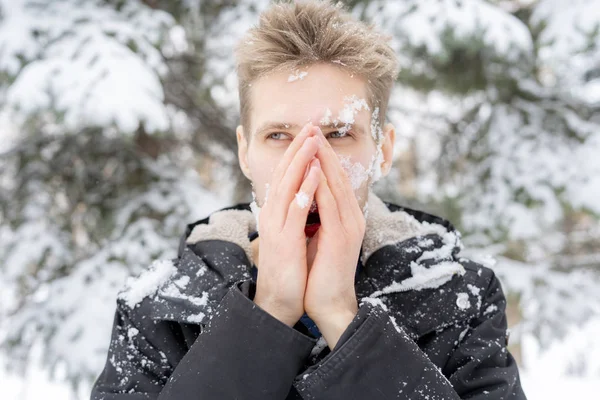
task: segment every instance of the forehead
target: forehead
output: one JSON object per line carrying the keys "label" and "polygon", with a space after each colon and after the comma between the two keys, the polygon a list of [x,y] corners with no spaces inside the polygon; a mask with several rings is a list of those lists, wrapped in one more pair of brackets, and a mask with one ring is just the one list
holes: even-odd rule
{"label": "forehead", "polygon": [[[363,100],[368,103],[366,82],[359,76],[336,66],[324,64],[317,64],[295,71],[280,71],[261,78],[253,83],[250,97],[252,106],[251,117],[253,129],[265,121],[278,121],[298,125],[303,125],[310,121],[316,125],[329,113],[335,117],[342,111],[350,98]],[[370,110],[363,109],[354,114],[355,124],[369,124]]]}

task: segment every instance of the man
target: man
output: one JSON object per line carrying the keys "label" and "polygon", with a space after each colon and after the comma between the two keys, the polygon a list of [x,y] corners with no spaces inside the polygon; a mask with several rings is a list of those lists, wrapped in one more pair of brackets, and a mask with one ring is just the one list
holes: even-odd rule
{"label": "man", "polygon": [[391,169],[395,131],[392,123],[382,126],[397,68],[394,53],[379,34],[329,2],[308,1],[295,4],[274,4],[262,14],[259,25],[250,30],[237,49],[241,120],[237,133],[240,167],[253,184],[255,201],[216,211],[208,218],[188,225],[175,260],[157,260],[151,268],[129,282],[119,295],[107,363],[94,386],[91,399],[443,399],[525,399],[514,359],[507,350],[505,299],[499,281],[491,270],[457,255],[461,249],[460,236],[451,223],[433,215],[384,202],[368,189]]}

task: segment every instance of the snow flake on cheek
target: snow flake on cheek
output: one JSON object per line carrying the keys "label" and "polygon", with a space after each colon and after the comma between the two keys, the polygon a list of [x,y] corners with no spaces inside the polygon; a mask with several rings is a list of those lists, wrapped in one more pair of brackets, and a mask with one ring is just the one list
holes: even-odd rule
{"label": "snow flake on cheek", "polygon": [[377,146],[376,149],[376,153],[372,157],[369,170],[368,171],[369,176],[372,177],[371,183],[375,183],[381,178],[382,174],[381,165],[384,161],[382,148],[383,144],[383,132],[380,126],[379,121],[379,109],[380,108],[376,107],[373,112],[371,116],[371,134]]}
{"label": "snow flake on cheek", "polygon": [[[259,217],[261,209],[261,208],[257,203],[257,198],[256,193],[253,188],[251,193],[252,195],[253,200],[250,204],[250,208],[255,218],[257,231],[259,231]],[[265,187],[265,197],[264,202],[266,205],[266,203],[268,199],[270,188],[270,184],[266,182]]]}
{"label": "snow flake on cheek", "polygon": [[350,180],[351,185],[353,190],[359,189],[364,182],[368,179],[368,173],[366,169],[360,162],[352,163],[350,157],[351,156],[339,155],[338,153],[338,157],[343,168]]}
{"label": "snow flake on cheek", "polygon": [[252,194],[253,200],[250,204],[250,208],[255,218],[256,222],[256,228],[258,232],[259,230],[259,217],[261,209],[257,204],[256,200],[256,196],[254,191],[252,191]]}

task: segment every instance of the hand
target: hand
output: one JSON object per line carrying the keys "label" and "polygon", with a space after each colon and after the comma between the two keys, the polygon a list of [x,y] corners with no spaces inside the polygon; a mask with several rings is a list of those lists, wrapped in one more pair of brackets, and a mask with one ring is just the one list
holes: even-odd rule
{"label": "hand", "polygon": [[[300,318],[304,312],[303,301],[307,278],[306,239],[304,229],[310,207],[300,207],[294,195],[300,190],[308,196],[308,206],[312,203],[321,172],[319,160],[314,158],[319,146],[312,124],[307,124],[291,143],[274,172],[270,188],[268,201],[264,204],[259,215],[260,236],[259,271],[254,302],[275,317],[289,326],[293,326]],[[306,175],[307,165],[309,169]]]}
{"label": "hand", "polygon": [[337,341],[356,313],[358,308],[354,284],[356,268],[365,231],[366,222],[351,185],[349,178],[343,169],[336,154],[317,127],[317,134],[324,143],[317,152],[317,156],[321,163],[320,181],[315,195],[318,206],[321,225],[309,244],[307,250],[309,272],[304,300],[304,308],[311,319],[316,322],[332,350]]}

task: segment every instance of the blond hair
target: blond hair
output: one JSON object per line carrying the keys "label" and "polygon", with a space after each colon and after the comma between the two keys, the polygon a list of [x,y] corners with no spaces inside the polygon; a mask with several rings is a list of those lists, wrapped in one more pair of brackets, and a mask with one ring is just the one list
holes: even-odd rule
{"label": "blond hair", "polygon": [[354,19],[341,2],[334,4],[330,1],[305,0],[296,2],[280,1],[272,5],[260,15],[259,24],[248,30],[235,49],[238,75],[241,122],[248,139],[250,128],[250,114],[251,110],[250,95],[252,82],[272,72],[288,69],[293,70],[321,62],[330,63],[362,77],[367,83],[368,104],[372,110],[379,109],[378,117],[379,127],[383,126],[392,87],[398,72],[398,62],[394,51],[387,43],[389,37],[376,32],[373,25]]}

